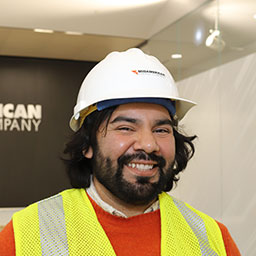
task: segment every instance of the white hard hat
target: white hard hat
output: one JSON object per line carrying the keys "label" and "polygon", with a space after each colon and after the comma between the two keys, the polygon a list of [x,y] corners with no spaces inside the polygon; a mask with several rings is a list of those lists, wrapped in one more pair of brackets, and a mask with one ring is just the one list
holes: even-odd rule
{"label": "white hard hat", "polygon": [[[119,105],[121,102],[125,103],[139,99],[169,99],[164,101],[166,101],[174,103],[176,111],[175,115],[177,119],[181,120],[190,108],[196,104],[189,100],[181,98],[179,96],[177,88],[172,76],[165,66],[156,58],[152,56],[143,53],[140,49],[133,48],[123,52],[113,52],[109,54],[90,71],[82,83],[78,96],[76,105],[74,108],[74,113],[70,121],[70,126],[72,130],[77,131],[80,127],[85,117],[95,110],[97,110],[97,103],[104,102],[109,102],[118,101],[115,105]],[[108,107],[114,104],[107,104]],[[150,101],[144,100],[147,102],[152,102]]]}

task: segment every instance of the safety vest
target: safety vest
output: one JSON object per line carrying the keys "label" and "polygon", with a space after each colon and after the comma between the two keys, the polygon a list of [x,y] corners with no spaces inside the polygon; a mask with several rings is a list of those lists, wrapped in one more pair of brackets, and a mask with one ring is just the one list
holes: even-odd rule
{"label": "safety vest", "polygon": [[[17,256],[31,255],[35,256],[39,255],[50,256],[63,255],[77,256],[84,255],[97,256],[101,255],[108,256],[114,256],[115,253],[109,240],[98,220],[93,207],[84,189],[69,189],[49,198],[33,204],[21,211],[14,214],[13,219],[16,253]],[[198,255],[225,256],[226,252],[221,232],[218,225],[214,219],[196,210],[187,204],[176,199],[165,193],[159,194],[161,224],[161,255],[183,256],[186,255],[191,256]]]}

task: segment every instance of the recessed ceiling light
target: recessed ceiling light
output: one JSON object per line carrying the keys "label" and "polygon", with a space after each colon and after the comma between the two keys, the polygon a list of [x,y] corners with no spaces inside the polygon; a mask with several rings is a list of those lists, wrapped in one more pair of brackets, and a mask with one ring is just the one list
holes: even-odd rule
{"label": "recessed ceiling light", "polygon": [[133,6],[144,5],[148,5],[163,2],[167,1],[165,0],[121,0],[123,1],[117,0],[107,0],[109,1],[103,0],[99,0],[95,1],[102,5],[103,3],[103,5],[120,6]]}
{"label": "recessed ceiling light", "polygon": [[202,43],[203,35],[203,30],[202,32],[201,28],[198,28],[195,33],[194,36],[194,40],[197,45],[200,45],[198,44]]}
{"label": "recessed ceiling light", "polygon": [[34,32],[45,33],[52,33],[55,31],[48,29],[34,29]]}
{"label": "recessed ceiling light", "polygon": [[255,15],[254,13],[253,18],[256,19],[256,14]]}
{"label": "recessed ceiling light", "polygon": [[81,32],[70,31],[66,31],[65,34],[70,35],[83,35],[83,33]]}
{"label": "recessed ceiling light", "polygon": [[182,58],[182,54],[181,54],[175,53],[177,54],[172,54],[171,57],[173,59],[181,59]]}

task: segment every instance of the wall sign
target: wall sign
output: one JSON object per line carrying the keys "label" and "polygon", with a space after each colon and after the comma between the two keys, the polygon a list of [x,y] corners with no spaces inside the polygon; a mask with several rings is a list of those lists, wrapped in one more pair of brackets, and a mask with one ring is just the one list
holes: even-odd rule
{"label": "wall sign", "polygon": [[0,207],[22,207],[71,187],[66,174],[65,167],[60,159],[65,145],[69,137],[73,132],[69,127],[69,121],[71,117],[80,85],[87,74],[96,63],[89,62],[10,57],[0,57],[0,168]]}
{"label": "wall sign", "polygon": [[37,105],[30,104],[24,105],[26,104],[18,104],[16,105],[12,103],[4,104],[0,103],[0,131],[15,131],[13,130],[25,132],[24,131],[30,132],[33,131],[38,132],[39,130],[39,126],[42,120],[42,105],[37,104]]}

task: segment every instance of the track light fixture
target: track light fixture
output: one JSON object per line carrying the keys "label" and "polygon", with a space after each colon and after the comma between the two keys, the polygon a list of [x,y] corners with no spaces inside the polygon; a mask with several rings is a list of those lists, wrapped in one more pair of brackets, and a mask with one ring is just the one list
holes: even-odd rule
{"label": "track light fixture", "polygon": [[213,31],[211,28],[210,32],[210,35],[208,36],[206,40],[205,45],[210,48],[217,51],[222,51],[224,48],[226,44],[222,38],[221,37],[221,33],[219,29],[219,0],[217,0],[216,14],[215,19],[215,27]]}

